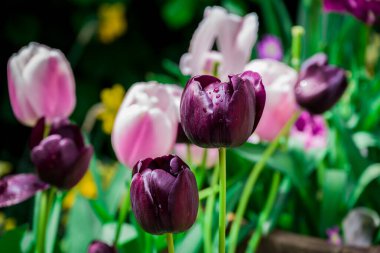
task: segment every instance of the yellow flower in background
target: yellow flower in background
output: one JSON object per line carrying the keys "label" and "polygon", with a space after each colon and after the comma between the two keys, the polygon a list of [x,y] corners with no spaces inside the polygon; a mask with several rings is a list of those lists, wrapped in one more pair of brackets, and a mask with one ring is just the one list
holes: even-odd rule
{"label": "yellow flower in background", "polygon": [[71,208],[74,203],[76,197],[78,193],[87,198],[92,199],[96,198],[97,194],[96,184],[95,183],[92,175],[90,171],[87,171],[85,175],[77,185],[72,189],[68,192],[64,199],[63,204],[63,208],[67,209]]}
{"label": "yellow flower in background", "polygon": [[367,69],[371,75],[374,75],[375,67],[378,61],[380,56],[379,51],[380,53],[380,34],[374,33],[366,49],[366,61]]}
{"label": "yellow flower in background", "polygon": [[101,102],[104,108],[104,110],[98,115],[98,119],[102,121],[102,128],[105,133],[109,134],[113,131],[112,130],[116,115],[124,97],[125,91],[124,87],[120,84],[116,84],[112,86],[114,87],[104,89],[102,90],[100,95],[101,99]]}
{"label": "yellow flower in background", "polygon": [[125,7],[123,3],[115,3],[113,4],[102,4],[99,9],[99,23],[98,32],[99,38],[102,43],[110,43],[119,37],[124,34],[127,28],[127,22],[125,16]]}
{"label": "yellow flower in background", "polygon": [[0,226],[2,231],[8,231],[14,229],[16,226],[16,220],[13,218],[7,218],[4,213],[1,213],[0,211]]}

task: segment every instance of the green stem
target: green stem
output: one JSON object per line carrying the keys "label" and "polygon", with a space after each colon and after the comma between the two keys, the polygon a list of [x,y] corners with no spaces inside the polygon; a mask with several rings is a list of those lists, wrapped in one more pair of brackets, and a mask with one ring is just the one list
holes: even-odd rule
{"label": "green stem", "polygon": [[186,144],[187,160],[189,161],[187,161],[190,166],[191,168],[192,166],[192,157],[191,148],[191,144]]}
{"label": "green stem", "polygon": [[173,235],[172,233],[167,233],[167,241],[168,249],[168,253],[173,253],[175,252],[174,248],[174,244]]}
{"label": "green stem", "polygon": [[208,149],[206,148],[203,153],[202,160],[200,166],[197,168],[196,173],[197,179],[197,183],[198,189],[202,189],[201,188],[203,184],[206,172],[206,166],[207,168],[206,162],[207,164]]}
{"label": "green stem", "polygon": [[292,29],[292,38],[291,57],[291,64],[295,70],[299,70],[301,62],[300,57],[301,59],[301,51],[302,39],[304,32],[304,30],[302,26],[294,26]]}
{"label": "green stem", "polygon": [[247,181],[240,199],[235,218],[232,224],[230,234],[230,239],[229,248],[228,252],[231,253],[235,252],[237,244],[238,236],[241,222],[249,200],[250,195],[253,189],[258,178],[265,166],[267,162],[276,150],[279,145],[280,141],[282,137],[287,135],[296,120],[299,116],[299,112],[296,112],[292,117],[281,130],[274,140],[271,142],[264,152],[260,161],[256,163],[248,177]]}
{"label": "green stem", "polygon": [[268,218],[273,208],[274,203],[278,192],[280,181],[280,173],[276,172],[273,177],[269,195],[264,208],[260,215],[257,227],[249,242],[248,246],[246,250],[246,253],[255,253],[258,246],[261,239],[261,237],[263,233],[263,229],[264,225]]}
{"label": "green stem", "polygon": [[45,251],[45,242],[46,228],[49,211],[49,205],[51,201],[51,197],[52,193],[51,189],[49,189],[41,193],[40,204],[38,222],[37,232],[37,236],[36,241],[37,241],[36,248],[36,253],[44,253]]}
{"label": "green stem", "polygon": [[206,198],[219,192],[219,185],[214,185],[216,186],[211,186],[200,191],[199,192],[199,199],[200,201]]}
{"label": "green stem", "polygon": [[[212,247],[212,229],[213,213],[216,195],[212,193],[208,198],[206,203],[204,221],[203,231],[204,237],[204,252],[207,253],[211,253],[213,252]],[[216,166],[214,169],[211,181],[211,188],[219,187],[218,185],[219,173],[219,166]],[[219,188],[218,189],[219,192]]]}
{"label": "green stem", "polygon": [[125,197],[121,207],[121,209],[119,213],[117,229],[116,232],[113,245],[116,247],[117,247],[121,231],[122,227],[128,213],[130,206],[130,192],[128,188],[126,187]]}
{"label": "green stem", "polygon": [[225,251],[225,246],[226,214],[226,148],[219,148],[219,165],[220,169],[219,170],[220,175],[219,181],[220,179],[219,190],[219,243],[219,253],[224,253]]}

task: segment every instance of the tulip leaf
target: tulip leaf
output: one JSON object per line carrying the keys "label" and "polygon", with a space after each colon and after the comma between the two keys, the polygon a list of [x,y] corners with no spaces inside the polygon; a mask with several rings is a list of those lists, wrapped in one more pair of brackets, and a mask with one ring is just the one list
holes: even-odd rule
{"label": "tulip leaf", "polygon": [[22,253],[22,240],[26,232],[27,226],[28,225],[24,225],[7,232],[0,237],[0,249],[5,250],[6,248],[6,252],[18,253]]}
{"label": "tulip leaf", "polygon": [[351,196],[348,203],[349,208],[353,208],[356,203],[361,195],[369,184],[374,180],[379,177],[380,177],[380,164],[374,164],[368,167],[367,167],[360,177],[357,185],[354,190],[352,195]]}
{"label": "tulip leaf", "polygon": [[[110,245],[112,245],[115,238],[116,231],[117,227],[117,222],[113,222],[105,224],[102,227],[101,235],[96,238]],[[131,225],[127,224],[124,223],[122,226],[120,235],[118,243],[118,245],[122,245],[128,243],[133,240],[137,238],[137,232],[135,228]]]}
{"label": "tulip leaf", "polygon": [[203,239],[202,231],[202,227],[200,223],[195,223],[186,233],[185,237],[178,243],[176,245],[176,250],[177,252],[190,253],[198,253],[202,245],[202,237]]}
{"label": "tulip leaf", "polygon": [[46,233],[46,241],[45,239],[46,246],[45,244],[46,249],[46,253],[53,253],[56,240],[57,233],[59,225],[61,209],[62,209],[63,193],[59,191],[58,191],[51,210],[50,214],[47,228]]}
{"label": "tulip leaf", "polygon": [[108,212],[104,206],[100,204],[98,200],[89,200],[89,202],[92,208],[96,215],[102,223],[106,223],[111,221],[113,220],[113,216],[110,214]]}
{"label": "tulip leaf", "polygon": [[98,237],[101,233],[102,229],[102,224],[93,211],[90,204],[88,200],[83,197],[78,195],[73,206],[70,211],[68,217],[67,230],[65,238],[65,244],[64,252],[87,252],[87,248],[91,241]]}
{"label": "tulip leaf", "polygon": [[345,194],[347,185],[348,176],[347,171],[334,169],[329,169],[325,171],[323,183],[323,197],[321,207],[320,233],[325,234],[326,229],[336,225],[340,223],[339,214],[345,198]]}

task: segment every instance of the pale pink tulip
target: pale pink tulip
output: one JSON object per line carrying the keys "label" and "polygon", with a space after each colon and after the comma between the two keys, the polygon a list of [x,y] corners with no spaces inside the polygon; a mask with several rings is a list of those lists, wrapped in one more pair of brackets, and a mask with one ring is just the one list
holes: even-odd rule
{"label": "pale pink tulip", "polygon": [[31,43],[26,47],[22,48],[18,53],[13,55],[9,60],[7,70],[9,94],[13,111],[17,119],[22,123],[28,126],[33,126],[39,118],[45,117],[47,122],[51,122],[55,118],[67,118],[73,111],[76,103],[75,88],[75,82],[70,64],[60,50],[50,48],[44,45],[36,43]]}
{"label": "pale pink tulip", "polygon": [[[180,67],[183,74],[191,75],[208,74],[214,74],[215,67],[219,78],[226,79],[229,74],[235,74],[241,72],[249,60],[253,46],[257,39],[258,23],[258,19],[255,13],[248,14],[244,17],[229,13],[222,7],[215,6],[206,8],[204,14],[204,18],[194,33],[190,43],[189,52],[182,56],[180,62]],[[219,51],[211,51],[216,42]]]}
{"label": "pale pink tulip", "polygon": [[293,88],[297,80],[297,73],[295,70],[283,63],[272,59],[258,59],[250,62],[245,68],[245,70],[251,70],[260,73],[265,89],[267,98],[263,114],[255,132],[262,140],[270,141],[274,139],[282,128],[295,112],[297,108],[293,92]]}
{"label": "pale pink tulip", "polygon": [[[190,145],[191,159],[193,165],[200,166],[202,163],[205,150],[206,149],[197,146],[195,145]],[[218,160],[218,149],[214,148],[207,149],[207,153],[206,168],[209,168],[214,167]],[[181,158],[186,161],[189,161],[187,144],[181,143],[179,143],[174,146],[174,152]]]}
{"label": "pale pink tulip", "polygon": [[178,112],[172,96],[166,86],[155,82],[149,82],[147,83],[137,83],[132,86],[127,93],[116,117],[111,138],[113,148],[119,161],[131,168],[134,166],[137,161],[150,157],[158,157],[170,153],[174,145],[176,138],[178,122]]}

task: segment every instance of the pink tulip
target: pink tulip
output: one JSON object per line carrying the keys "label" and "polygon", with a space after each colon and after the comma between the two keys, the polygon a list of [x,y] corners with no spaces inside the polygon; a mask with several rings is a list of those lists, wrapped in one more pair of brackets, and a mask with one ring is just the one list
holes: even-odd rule
{"label": "pink tulip", "polygon": [[119,161],[131,168],[140,160],[149,157],[158,157],[170,153],[174,145],[176,138],[178,122],[178,111],[172,96],[166,86],[152,81],[147,83],[137,83],[132,86],[127,93],[116,117],[111,138],[113,148]]}
{"label": "pink tulip", "polygon": [[[205,149],[197,146],[195,145],[190,145],[191,159],[192,164],[199,166],[202,164],[203,157],[204,155]],[[209,168],[214,167],[218,160],[218,149],[214,148],[207,149],[207,153],[206,168]],[[181,158],[186,161],[190,160],[189,159],[187,149],[187,144],[179,143],[174,146],[174,152]]]}
{"label": "pink tulip", "polygon": [[10,99],[13,111],[17,119],[22,123],[28,126],[33,126],[39,118],[44,117],[49,123],[55,118],[67,118],[73,111],[76,103],[75,88],[75,82],[70,64],[60,50],[50,48],[44,45],[36,43],[30,43],[28,46],[23,48],[9,59],[7,71],[8,77],[8,83]]}
{"label": "pink tulip", "polygon": [[[258,24],[258,19],[256,13],[251,13],[243,17],[228,13],[221,7],[215,6],[206,8],[204,14],[204,18],[194,33],[190,43],[189,52],[182,56],[180,62],[180,67],[183,74],[191,75],[208,74],[214,74],[215,69],[221,79],[226,79],[229,74],[236,74],[241,72],[249,60],[253,46],[257,38]],[[219,51],[211,51],[216,42]]]}
{"label": "pink tulip", "polygon": [[260,59],[251,61],[245,68],[245,70],[252,70],[261,74],[267,97],[264,111],[255,133],[263,140],[270,141],[274,139],[286,123],[293,115],[297,108],[293,93],[293,88],[297,80],[297,73],[295,70],[283,63],[272,59]]}

